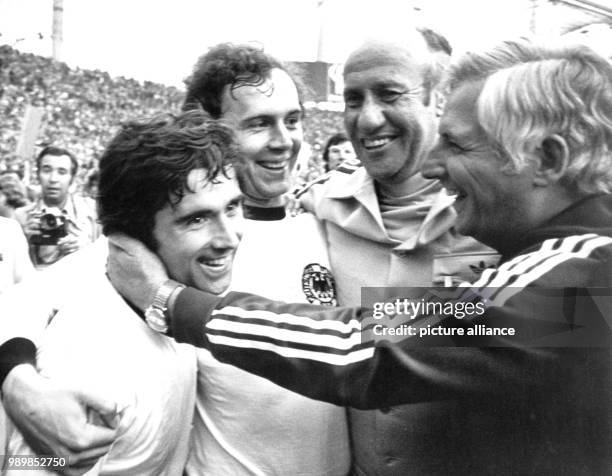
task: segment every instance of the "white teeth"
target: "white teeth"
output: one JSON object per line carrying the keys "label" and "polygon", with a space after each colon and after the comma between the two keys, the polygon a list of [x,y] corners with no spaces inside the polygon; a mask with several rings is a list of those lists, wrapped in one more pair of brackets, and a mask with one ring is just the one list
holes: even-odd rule
{"label": "white teeth", "polygon": [[365,147],[369,149],[370,148],[374,148],[381,147],[385,145],[392,140],[388,137],[383,137],[385,138],[369,139],[363,139],[362,142],[364,146]]}
{"label": "white teeth", "polygon": [[222,258],[215,259],[211,260],[202,259],[198,260],[203,264],[207,266],[216,267],[220,267],[225,265],[227,261],[227,256]]}
{"label": "white teeth", "polygon": [[258,164],[264,168],[272,170],[280,170],[284,169],[287,163],[286,161],[278,162],[270,161],[266,161],[268,162],[258,162]]}

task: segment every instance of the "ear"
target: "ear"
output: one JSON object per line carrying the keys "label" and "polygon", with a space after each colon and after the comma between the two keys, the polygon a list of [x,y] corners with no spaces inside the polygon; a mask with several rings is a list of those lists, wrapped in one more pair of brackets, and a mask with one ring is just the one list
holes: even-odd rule
{"label": "ear", "polygon": [[446,103],[446,95],[442,92],[434,88],[432,96],[434,111],[437,118],[439,118],[442,116]]}
{"label": "ear", "polygon": [[544,139],[539,148],[536,149],[535,154],[537,158],[537,165],[534,177],[534,184],[537,186],[545,186],[556,183],[565,175],[569,162],[569,149],[567,143],[564,138],[555,134]]}

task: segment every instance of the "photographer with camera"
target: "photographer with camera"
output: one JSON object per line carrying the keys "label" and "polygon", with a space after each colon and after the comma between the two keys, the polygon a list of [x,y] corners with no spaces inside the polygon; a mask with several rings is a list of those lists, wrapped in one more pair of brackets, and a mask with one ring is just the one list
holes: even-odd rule
{"label": "photographer with camera", "polygon": [[43,149],[38,156],[36,161],[38,178],[42,189],[41,199],[34,203],[16,210],[16,217],[20,223],[28,239],[30,256],[35,266],[40,269],[49,265],[97,239],[100,233],[93,200],[68,192],[76,174],[78,163],[74,155],[65,149],[50,146]]}

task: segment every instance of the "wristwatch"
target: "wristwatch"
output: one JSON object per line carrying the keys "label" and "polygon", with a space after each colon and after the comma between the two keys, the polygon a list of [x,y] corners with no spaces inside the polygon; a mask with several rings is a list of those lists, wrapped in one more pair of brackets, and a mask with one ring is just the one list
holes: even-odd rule
{"label": "wristwatch", "polygon": [[167,335],[169,328],[168,303],[170,298],[177,289],[185,288],[185,286],[173,280],[169,279],[159,287],[155,295],[152,303],[144,312],[145,319],[150,328],[157,332]]}

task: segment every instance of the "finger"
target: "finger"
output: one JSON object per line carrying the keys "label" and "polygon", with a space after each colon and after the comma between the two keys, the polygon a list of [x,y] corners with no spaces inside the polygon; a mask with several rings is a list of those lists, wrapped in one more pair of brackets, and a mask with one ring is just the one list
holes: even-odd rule
{"label": "finger", "polygon": [[124,251],[129,254],[132,254],[141,250],[148,250],[144,244],[140,241],[134,238],[122,233],[117,233],[108,236],[109,242],[113,244],[118,248]]}
{"label": "finger", "polygon": [[73,451],[69,457],[69,466],[76,468],[91,468],[101,458],[108,454],[113,444],[108,444],[90,448],[79,452]]}
{"label": "finger", "polygon": [[109,244],[114,246],[119,249],[125,249],[130,242],[130,238],[126,235],[122,233],[114,233],[109,235],[108,236],[108,240]]}
{"label": "finger", "polygon": [[113,399],[105,398],[99,394],[101,392],[90,392],[84,389],[79,389],[78,394],[79,399],[85,406],[94,410],[101,414],[115,414],[117,407],[117,402]]}

